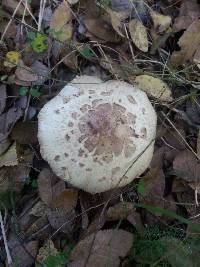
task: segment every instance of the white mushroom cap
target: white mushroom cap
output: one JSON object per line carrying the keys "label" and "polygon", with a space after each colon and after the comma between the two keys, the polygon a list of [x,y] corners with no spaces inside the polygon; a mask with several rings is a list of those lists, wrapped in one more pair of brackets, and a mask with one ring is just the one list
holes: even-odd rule
{"label": "white mushroom cap", "polygon": [[91,193],[97,193],[106,191],[116,187],[124,186],[143,173],[149,165],[152,158],[156,131],[156,113],[145,93],[139,89],[125,82],[114,80],[103,82],[99,79],[95,77],[85,76],[81,76],[75,78],[71,83],[63,88],[60,93],[45,105],[40,112],[38,116],[39,125],[38,130],[38,137],[42,156],[49,164],[57,176],[74,186]]}

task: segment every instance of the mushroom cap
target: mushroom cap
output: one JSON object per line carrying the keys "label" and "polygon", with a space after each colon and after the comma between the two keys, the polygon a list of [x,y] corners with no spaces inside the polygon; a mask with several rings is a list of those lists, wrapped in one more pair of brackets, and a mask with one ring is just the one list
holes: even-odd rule
{"label": "mushroom cap", "polygon": [[57,96],[44,105],[38,116],[38,137],[42,157],[48,162],[57,176],[71,184],[71,185],[91,193],[100,193],[118,187],[124,186],[143,173],[149,165],[153,155],[154,143],[157,119],[155,111],[150,102],[145,92],[123,81],[112,80],[105,82],[96,77],[84,76],[80,76],[75,78],[72,82],[64,87]]}

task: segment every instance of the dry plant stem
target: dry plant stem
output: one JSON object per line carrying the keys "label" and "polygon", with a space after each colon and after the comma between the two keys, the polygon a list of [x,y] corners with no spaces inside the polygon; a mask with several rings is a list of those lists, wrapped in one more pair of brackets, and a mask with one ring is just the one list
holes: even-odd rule
{"label": "dry plant stem", "polygon": [[1,37],[0,42],[2,42],[7,31],[9,27],[12,22],[12,21],[14,18],[23,0],[20,0],[14,11],[12,16],[7,25],[5,28],[5,29]]}
{"label": "dry plant stem", "polygon": [[41,31],[41,28],[43,16],[46,3],[46,0],[40,0],[40,7],[39,14],[38,27],[38,31]]}
{"label": "dry plant stem", "polygon": [[27,0],[25,3],[25,6],[22,18],[21,31],[21,36],[23,33],[23,28],[25,21],[25,16],[27,8]]}
{"label": "dry plant stem", "polygon": [[3,235],[4,245],[6,251],[8,266],[11,266],[12,264],[12,260],[8,246],[8,245],[5,232],[3,220],[1,210],[0,213],[0,222],[2,234]]}

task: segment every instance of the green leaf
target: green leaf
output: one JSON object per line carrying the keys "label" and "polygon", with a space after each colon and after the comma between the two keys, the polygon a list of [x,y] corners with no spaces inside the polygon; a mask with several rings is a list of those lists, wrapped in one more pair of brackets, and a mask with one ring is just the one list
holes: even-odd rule
{"label": "green leaf", "polygon": [[83,48],[79,49],[79,53],[84,57],[87,59],[90,59],[94,54],[92,50],[89,45],[84,46]]}
{"label": "green leaf", "polygon": [[33,40],[34,40],[35,37],[36,39],[36,35],[35,32],[27,32],[27,35],[28,39]]}
{"label": "green leaf", "polygon": [[40,95],[40,91],[39,93],[38,89],[31,88],[29,92],[29,94],[33,97],[39,97]]}
{"label": "green leaf", "polygon": [[71,247],[69,250],[62,252],[61,252],[54,256],[51,255],[46,258],[43,263],[43,266],[48,267],[60,267],[66,265],[66,262],[67,264],[69,258],[69,254],[71,250]]}
{"label": "green leaf", "polygon": [[143,196],[145,192],[145,186],[144,179],[141,178],[139,181],[138,185],[137,186],[137,192]]}
{"label": "green leaf", "polygon": [[32,38],[31,45],[32,48],[35,52],[40,53],[41,53],[48,49],[48,44],[46,42],[48,38],[46,38],[48,37],[42,34],[38,33],[37,34],[36,36],[33,40]]}
{"label": "green leaf", "polygon": [[28,91],[28,88],[26,87],[20,87],[19,90],[19,94],[20,96],[24,96],[27,95]]}
{"label": "green leaf", "polygon": [[8,75],[2,75],[0,79],[2,81],[6,80],[8,77]]}
{"label": "green leaf", "polygon": [[31,184],[32,188],[36,189],[37,187],[38,189],[38,183],[36,179],[35,179],[33,180],[32,180]]}

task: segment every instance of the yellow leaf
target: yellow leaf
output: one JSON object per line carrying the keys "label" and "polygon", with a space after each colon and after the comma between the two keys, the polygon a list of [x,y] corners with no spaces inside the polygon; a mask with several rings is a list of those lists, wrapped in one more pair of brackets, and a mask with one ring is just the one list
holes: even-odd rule
{"label": "yellow leaf", "polygon": [[154,27],[156,31],[156,32],[161,33],[165,32],[169,27],[172,21],[170,16],[163,15],[155,11],[151,10],[150,14],[153,21]]}
{"label": "yellow leaf", "polygon": [[169,102],[173,100],[172,96],[171,95],[171,91],[167,84],[165,83],[161,80],[157,78],[155,78],[149,75],[140,75],[136,77],[135,82],[140,89],[146,92],[149,96],[154,98],[159,101],[165,102]]}
{"label": "yellow leaf", "polygon": [[61,41],[67,41],[71,39],[73,31],[72,24],[72,16],[70,7],[68,3],[64,1],[63,1],[54,12],[50,22],[50,28],[52,32],[56,37],[56,39],[60,40]]}
{"label": "yellow leaf", "polygon": [[4,64],[5,67],[12,68],[16,67],[17,63],[18,64],[21,57],[20,53],[16,51],[9,51],[6,55],[5,59]]}
{"label": "yellow leaf", "polygon": [[144,26],[139,20],[135,19],[134,19],[129,22],[129,29],[131,37],[133,42],[137,48],[144,52],[147,52],[148,50],[148,40],[146,28]]}

